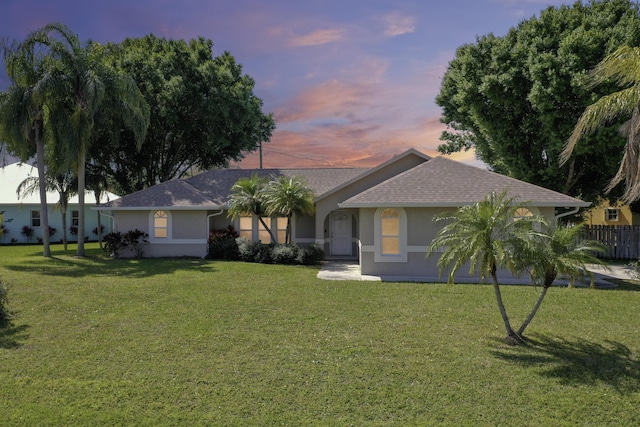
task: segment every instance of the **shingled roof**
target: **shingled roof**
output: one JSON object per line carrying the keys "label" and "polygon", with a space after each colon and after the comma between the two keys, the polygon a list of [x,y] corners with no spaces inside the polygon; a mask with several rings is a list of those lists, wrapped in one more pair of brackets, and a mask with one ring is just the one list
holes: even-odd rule
{"label": "shingled roof", "polygon": [[475,203],[484,199],[488,193],[506,191],[509,196],[518,198],[522,202],[527,202],[534,206],[561,207],[585,207],[591,204],[560,193],[499,174],[442,157],[436,157],[356,195],[339,204],[340,207],[347,208],[395,206],[410,207],[452,207]]}
{"label": "shingled roof", "polygon": [[313,169],[220,169],[207,171],[189,178],[170,180],[125,196],[113,202],[101,205],[99,209],[108,210],[133,210],[147,207],[173,209],[219,209],[226,208],[226,204],[230,194],[230,189],[240,178],[249,177],[255,174],[262,177],[293,176],[301,177],[317,197],[355,178],[369,169],[359,168],[315,168]]}

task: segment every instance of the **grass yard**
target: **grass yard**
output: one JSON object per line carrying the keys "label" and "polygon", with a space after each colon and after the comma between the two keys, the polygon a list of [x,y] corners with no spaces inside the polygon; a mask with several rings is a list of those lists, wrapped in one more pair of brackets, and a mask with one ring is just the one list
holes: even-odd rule
{"label": "grass yard", "polygon": [[[10,285],[10,307],[16,316],[0,330],[0,425],[341,425],[494,425],[507,426],[640,425],[640,286],[629,282],[615,290],[552,288],[529,329],[530,346],[516,348],[503,343],[504,329],[490,285],[461,285],[326,281],[316,279],[317,268],[276,266],[197,260],[113,260],[90,243],[85,260],[72,257],[75,247],[66,252],[53,245],[53,259],[42,258],[40,246],[0,246],[0,277]],[[519,325],[535,300],[538,290],[524,285],[503,288],[503,296],[514,325]]]}

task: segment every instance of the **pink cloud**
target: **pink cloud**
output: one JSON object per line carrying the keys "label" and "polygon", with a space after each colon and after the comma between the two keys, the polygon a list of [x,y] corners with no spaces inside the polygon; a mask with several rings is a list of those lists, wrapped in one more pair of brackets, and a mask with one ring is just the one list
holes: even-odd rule
{"label": "pink cloud", "polygon": [[303,47],[324,45],[330,43],[342,40],[345,34],[345,30],[338,28],[334,28],[332,29],[322,29],[316,30],[304,35],[294,37],[289,40],[289,45],[296,47]]}

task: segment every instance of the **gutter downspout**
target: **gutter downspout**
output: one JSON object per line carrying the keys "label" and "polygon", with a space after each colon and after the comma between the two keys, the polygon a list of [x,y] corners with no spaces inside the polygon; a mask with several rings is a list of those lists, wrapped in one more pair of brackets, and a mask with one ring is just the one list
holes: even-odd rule
{"label": "gutter downspout", "polygon": [[555,218],[556,224],[558,223],[559,219],[567,216],[575,214],[579,211],[580,207],[575,207],[575,208],[569,211],[556,215]]}
{"label": "gutter downspout", "polygon": [[115,223],[115,218],[114,216],[109,214],[102,210],[99,210],[99,213],[111,219],[111,231],[117,231]]}
{"label": "gutter downspout", "polygon": [[[219,212],[211,213],[213,214],[208,214],[206,218],[206,234],[208,237],[209,229],[209,222],[210,218],[221,215],[224,211],[222,207]],[[205,259],[208,254],[208,241],[205,255],[201,257],[203,258],[201,259]]]}

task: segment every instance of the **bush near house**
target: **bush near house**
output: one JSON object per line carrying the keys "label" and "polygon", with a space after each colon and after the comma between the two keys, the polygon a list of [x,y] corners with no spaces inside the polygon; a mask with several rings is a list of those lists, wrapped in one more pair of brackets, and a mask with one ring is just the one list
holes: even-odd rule
{"label": "bush near house", "polygon": [[104,236],[103,241],[103,250],[111,254],[118,259],[121,250],[127,248],[133,251],[137,258],[142,258],[145,245],[149,244],[148,239],[149,235],[147,233],[137,229],[126,231],[124,234],[119,232],[111,232]]}
{"label": "bush near house", "polygon": [[284,264],[315,265],[320,263],[324,258],[324,251],[316,246],[312,246],[301,248],[294,244],[266,244],[259,242],[252,242],[244,238],[239,238],[237,241],[239,253],[239,260],[247,262],[269,264]]}
{"label": "bush near house", "polygon": [[27,225],[26,225],[21,228],[21,233],[26,239],[26,240],[30,242],[32,240],[34,233],[34,232],[33,228]]}
{"label": "bush near house", "polygon": [[211,231],[208,240],[208,253],[207,258],[212,259],[232,260],[233,261],[239,260],[239,252],[236,240],[239,236],[233,226],[230,225],[225,228]]}

